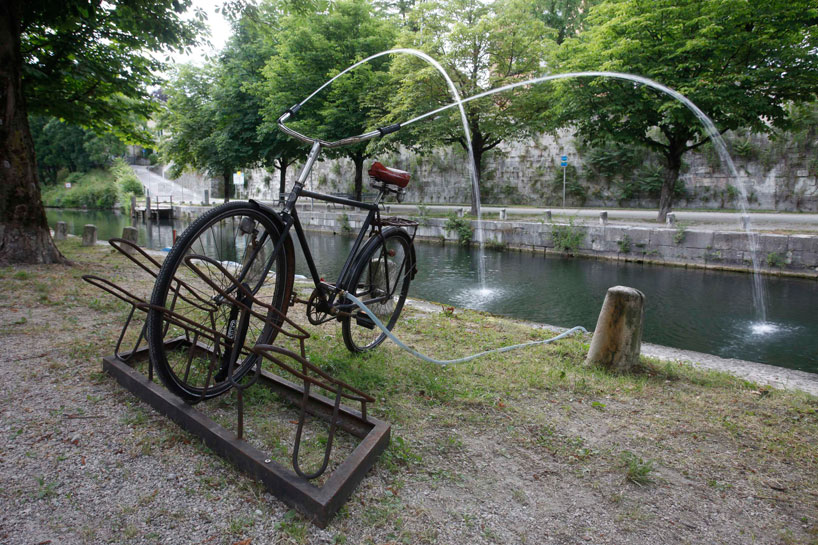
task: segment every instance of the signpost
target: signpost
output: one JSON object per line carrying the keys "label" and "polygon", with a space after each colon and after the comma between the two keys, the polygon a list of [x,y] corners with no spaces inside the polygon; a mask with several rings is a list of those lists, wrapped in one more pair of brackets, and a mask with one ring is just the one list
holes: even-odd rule
{"label": "signpost", "polygon": [[567,155],[561,155],[561,166],[563,169],[563,210],[566,206],[566,168],[568,163],[568,159]]}

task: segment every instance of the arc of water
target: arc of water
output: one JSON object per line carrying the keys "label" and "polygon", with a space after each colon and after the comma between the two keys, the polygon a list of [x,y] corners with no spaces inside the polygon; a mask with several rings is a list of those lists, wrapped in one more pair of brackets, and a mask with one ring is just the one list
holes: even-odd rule
{"label": "arc of water", "polygon": [[481,286],[485,291],[485,266],[482,254],[483,246],[481,212],[477,170],[471,145],[471,136],[464,107],[465,103],[519,87],[561,79],[585,77],[605,77],[632,81],[658,90],[682,103],[699,119],[712,141],[721,161],[729,170],[740,192],[742,213],[741,219],[748,236],[754,270],[753,281],[753,295],[755,306],[759,314],[760,321],[766,322],[766,305],[762,280],[759,272],[757,250],[757,237],[752,229],[747,209],[747,191],[728,152],[725,144],[714,124],[705,113],[686,97],[680,93],[651,79],[631,74],[601,71],[584,71],[549,75],[513,83],[476,94],[462,100],[452,81],[441,65],[429,55],[417,50],[406,48],[397,48],[378,53],[355,63],[326,82],[300,103],[302,105],[341,76],[361,65],[381,56],[399,53],[413,55],[424,60],[436,68],[447,82],[454,101],[448,104],[401,123],[401,126],[406,126],[455,107],[459,108],[470,160],[470,172],[474,189],[475,202],[478,213],[478,223],[477,236],[481,251],[478,267],[478,273]]}
{"label": "arc of water", "polygon": [[[458,107],[463,128],[469,160],[469,169],[478,218],[477,229],[477,241],[481,250],[478,262],[478,277],[481,287],[485,288],[485,261],[482,254],[483,244],[482,214],[481,209],[479,184],[477,176],[477,168],[472,147],[472,140],[463,101],[453,81],[440,63],[424,52],[409,48],[395,48],[372,55],[351,65],[327,81],[299,103],[299,106],[303,105],[339,78],[363,64],[387,55],[398,54],[406,54],[415,56],[425,61],[436,69],[440,73],[447,83],[453,102],[437,111],[442,111],[454,107]],[[415,121],[423,117],[413,119]]]}
{"label": "arc of water", "polygon": [[[728,152],[725,144],[714,124],[706,114],[684,95],[649,78],[625,73],[598,71],[582,71],[544,76],[510,84],[479,93],[461,100],[459,105],[488,96],[520,87],[553,80],[584,77],[607,77],[632,81],[661,91],[682,103],[699,119],[712,141],[722,163],[728,168],[738,187],[741,197],[740,203],[742,210],[741,220],[748,237],[754,270],[753,279],[753,297],[760,321],[766,322],[766,305],[762,279],[759,271],[757,251],[757,237],[751,226],[747,208],[747,191]],[[421,115],[402,123],[405,126],[437,114],[456,105],[450,104]]]}

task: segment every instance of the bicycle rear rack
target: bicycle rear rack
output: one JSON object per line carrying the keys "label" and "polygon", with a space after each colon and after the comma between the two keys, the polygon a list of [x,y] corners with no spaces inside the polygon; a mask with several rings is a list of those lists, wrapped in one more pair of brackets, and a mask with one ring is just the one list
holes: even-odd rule
{"label": "bicycle rear rack", "polygon": [[[245,378],[237,378],[231,368],[226,377],[236,391],[237,424],[235,433],[223,427],[155,382],[147,347],[141,347],[145,334],[144,323],[132,350],[124,352],[119,351],[137,311],[159,310],[164,316],[166,334],[171,324],[185,333],[164,343],[168,349],[182,348],[192,358],[194,353],[210,353],[210,366],[202,395],[203,400],[218,364],[215,353],[220,345],[226,347],[232,341],[213,327],[215,306],[184,281],[175,278],[172,287],[173,296],[168,308],[156,307],[146,300],[108,280],[94,275],[84,275],[84,280],[129,304],[131,310],[119,336],[113,356],[103,357],[103,369],[131,392],[188,431],[201,438],[207,446],[251,475],[262,480],[270,492],[302,512],[318,526],[323,527],[348,498],[389,443],[391,426],[367,414],[367,404],[375,401],[373,397],[336,378],[307,360],[304,341],[310,337],[307,331],[269,305],[257,299],[218,262],[204,256],[190,255],[185,258],[186,265],[217,292],[222,299],[259,319],[282,335],[298,341],[298,353],[272,344],[239,347],[237,353],[258,356]],[[253,385],[268,388],[298,409],[298,417],[292,451],[292,472],[244,440],[244,391]],[[309,415],[327,422],[326,444],[320,466],[312,472],[302,470],[299,460],[305,423]],[[339,429],[361,440],[350,455],[333,469],[321,486],[310,483],[329,469],[334,440]],[[112,239],[109,243],[156,279],[160,264],[143,250],[122,239]],[[178,313],[173,309],[180,299],[204,311],[210,324],[202,324]],[[213,268],[222,274],[231,288],[225,289],[211,279]],[[135,365],[148,360],[147,377],[137,370]],[[342,404],[343,399],[361,404],[359,411]],[[266,362],[284,376],[262,369],[262,362]],[[209,267],[207,275],[200,269],[203,263]]]}

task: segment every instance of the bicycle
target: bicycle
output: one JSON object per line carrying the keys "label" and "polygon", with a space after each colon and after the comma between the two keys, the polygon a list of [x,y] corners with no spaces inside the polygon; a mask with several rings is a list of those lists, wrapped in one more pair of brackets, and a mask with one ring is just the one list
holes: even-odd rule
{"label": "bicycle", "polygon": [[[391,331],[398,319],[417,268],[413,241],[417,223],[399,218],[381,218],[381,204],[386,197],[394,194],[400,203],[410,178],[410,174],[375,163],[369,170],[371,184],[379,193],[372,203],[310,191],[303,187],[322,150],[358,143],[399,130],[400,123],[332,142],[306,136],[284,125],[299,110],[301,103],[287,110],[277,121],[281,131],[312,146],[306,161],[280,212],[255,200],[229,202],[209,211],[190,224],[171,249],[159,272],[150,301],[146,331],[151,360],[165,387],[189,402],[220,396],[253,367],[259,356],[244,345],[269,345],[274,341],[288,309],[298,300],[293,293],[295,259],[291,230],[297,235],[315,288],[307,302],[307,318],[313,325],[339,319],[346,348],[353,352],[372,350],[387,337],[369,317],[343,296],[348,292],[359,298]],[[335,283],[326,283],[317,270],[295,206],[301,196],[369,211]],[[180,320],[167,320],[167,308],[188,321],[201,323],[220,335],[210,335],[211,345],[203,345],[195,338],[192,344],[202,350],[177,350],[174,340],[188,337],[190,331],[179,327]],[[208,313],[178,297],[174,286],[180,281],[216,308]],[[205,273],[193,274],[184,262],[191,254],[207,258],[198,261]],[[257,299],[270,307],[264,319],[247,309]],[[225,270],[242,286],[227,283]]]}

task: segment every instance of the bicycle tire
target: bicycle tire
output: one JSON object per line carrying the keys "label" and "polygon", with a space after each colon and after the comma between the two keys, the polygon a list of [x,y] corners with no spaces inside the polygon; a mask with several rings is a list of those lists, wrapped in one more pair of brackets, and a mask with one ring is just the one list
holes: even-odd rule
{"label": "bicycle tire", "polygon": [[[393,227],[383,231],[382,235],[375,235],[362,250],[352,269],[352,275],[344,288],[360,299],[378,318],[391,331],[396,323],[403,307],[415,269],[415,255],[412,240],[403,229]],[[356,307],[349,317],[342,320],[342,334],[346,346],[353,354],[373,349],[382,343],[386,336],[365,313]]]}
{"label": "bicycle tire", "polygon": [[[269,261],[283,231],[283,224],[275,213],[250,202],[233,201],[212,209],[191,223],[174,245],[160,269],[151,298],[151,307],[168,308],[172,305],[175,313],[208,326],[226,336],[232,324],[232,338],[271,344],[279,330],[269,324],[280,325],[282,315],[286,314],[293,284],[295,263],[292,241],[288,236],[275,260]],[[168,390],[190,402],[215,397],[229,390],[233,383],[227,377],[228,356],[223,342],[195,340],[206,345],[207,349],[194,354],[184,342],[175,348],[169,341],[183,336],[191,341],[191,333],[178,325],[166,322],[164,311],[153,308],[148,313],[147,341],[151,360],[159,377]],[[190,254],[206,256],[218,262],[232,275],[238,279],[246,268],[244,283],[261,300],[279,311],[281,316],[270,310],[267,322],[252,317],[244,325],[237,318],[239,311],[185,264],[184,259]],[[230,285],[216,266],[197,260],[195,266],[208,274],[209,279],[224,289]],[[233,375],[237,381],[252,368],[258,356],[250,354],[235,364]],[[175,281],[182,279],[188,287],[174,292]],[[255,252],[255,260],[248,264],[250,257]]]}

